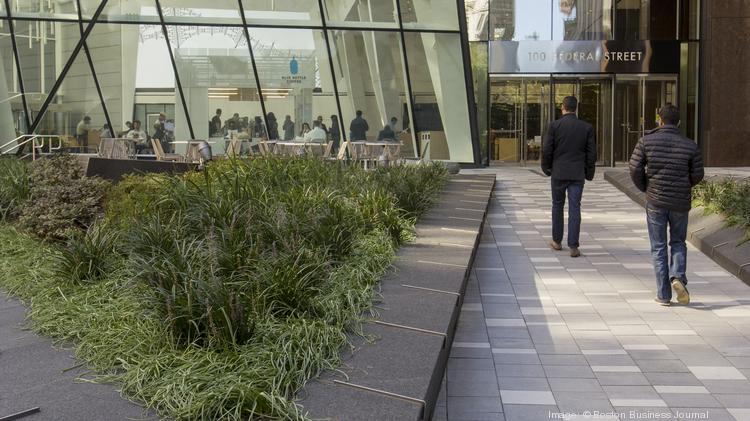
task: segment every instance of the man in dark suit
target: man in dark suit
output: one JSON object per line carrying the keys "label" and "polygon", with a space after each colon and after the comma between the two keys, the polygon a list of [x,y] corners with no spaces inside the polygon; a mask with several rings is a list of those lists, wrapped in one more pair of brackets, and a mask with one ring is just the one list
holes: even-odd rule
{"label": "man in dark suit", "polygon": [[543,142],[541,166],[544,173],[551,177],[552,207],[552,240],[549,244],[552,249],[561,251],[564,226],[564,208],[567,192],[568,200],[568,243],[571,257],[580,257],[579,242],[581,218],[581,200],[585,180],[593,180],[597,155],[595,133],[591,125],[577,118],[576,113],[578,102],[574,96],[563,98],[562,117],[549,125]]}

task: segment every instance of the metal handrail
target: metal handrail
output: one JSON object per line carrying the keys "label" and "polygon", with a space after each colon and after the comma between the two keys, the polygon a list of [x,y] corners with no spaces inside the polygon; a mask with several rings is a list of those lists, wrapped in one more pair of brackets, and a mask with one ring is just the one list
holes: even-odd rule
{"label": "metal handrail", "polygon": [[[61,136],[57,135],[22,135],[0,146],[0,154],[5,154],[5,148],[11,145],[14,147],[22,147],[29,143],[32,143],[32,150],[31,152],[32,160],[36,160],[37,148],[43,148],[46,140],[49,139],[49,150],[54,151],[61,150],[63,146],[63,141]],[[57,146],[54,146],[53,142],[56,138],[57,142]],[[25,138],[27,140],[20,141]]]}
{"label": "metal handrail", "polygon": [[26,94],[20,93],[15,95],[14,95],[5,99],[1,101],[0,100],[0,104],[11,101],[12,100],[21,97],[22,97]]}

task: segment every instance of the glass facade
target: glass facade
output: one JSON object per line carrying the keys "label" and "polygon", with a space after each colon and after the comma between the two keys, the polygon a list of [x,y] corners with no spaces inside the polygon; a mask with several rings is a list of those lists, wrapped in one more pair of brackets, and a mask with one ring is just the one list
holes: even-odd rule
{"label": "glass facade", "polygon": [[338,125],[341,141],[350,138],[349,124],[361,110],[370,127],[366,138],[374,140],[386,124],[394,128],[407,153],[417,157],[421,138],[430,136],[430,158],[473,163],[479,140],[472,139],[467,88],[473,90],[470,63],[462,42],[457,0],[218,0],[209,3],[178,0],[107,0],[74,0],[69,2],[12,0],[10,10],[0,5],[0,52],[3,56],[0,77],[0,140],[8,141],[23,133],[61,136],[67,149],[77,152],[94,152],[102,136],[125,136],[134,129],[146,137],[154,137],[166,121],[168,129],[166,147],[170,142],[177,153],[187,139],[207,139],[219,155],[224,151],[229,130],[252,139],[281,139],[298,136],[305,126],[320,118],[327,128]]}
{"label": "glass facade", "polygon": [[479,137],[483,162],[535,162],[539,157],[541,140],[549,123],[561,115],[560,105],[565,95],[575,95],[579,100],[578,116],[594,125],[597,135],[599,165],[615,165],[627,161],[637,140],[647,131],[655,127],[657,109],[668,103],[679,105],[681,112],[681,129],[685,135],[698,141],[699,30],[700,0],[466,0],[466,25],[471,52]]}

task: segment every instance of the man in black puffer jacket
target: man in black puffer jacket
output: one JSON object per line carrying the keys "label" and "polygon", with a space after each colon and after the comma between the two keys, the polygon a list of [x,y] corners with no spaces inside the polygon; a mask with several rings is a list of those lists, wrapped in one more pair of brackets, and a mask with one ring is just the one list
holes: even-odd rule
{"label": "man in black puffer jacket", "polygon": [[[701,153],[696,143],[682,136],[679,131],[679,110],[674,105],[665,105],[659,112],[659,127],[647,133],[637,144],[630,160],[630,175],[637,188],[647,193],[647,220],[653,260],[657,282],[657,293],[656,302],[662,305],[670,305],[673,287],[677,295],[677,301],[682,304],[689,304],[690,298],[687,288],[686,267],[687,248],[685,243],[688,221],[688,213],[691,207],[692,188],[704,178],[704,171]],[[671,259],[667,252],[667,244],[669,244]],[[669,230],[669,241],[666,237]]]}

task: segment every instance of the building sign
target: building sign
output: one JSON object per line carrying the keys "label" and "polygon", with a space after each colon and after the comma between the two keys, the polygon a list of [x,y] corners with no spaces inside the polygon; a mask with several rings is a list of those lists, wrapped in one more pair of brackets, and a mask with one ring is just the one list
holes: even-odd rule
{"label": "building sign", "polygon": [[490,46],[490,60],[489,69],[490,73],[679,73],[680,57],[680,42],[666,41],[491,41]]}

